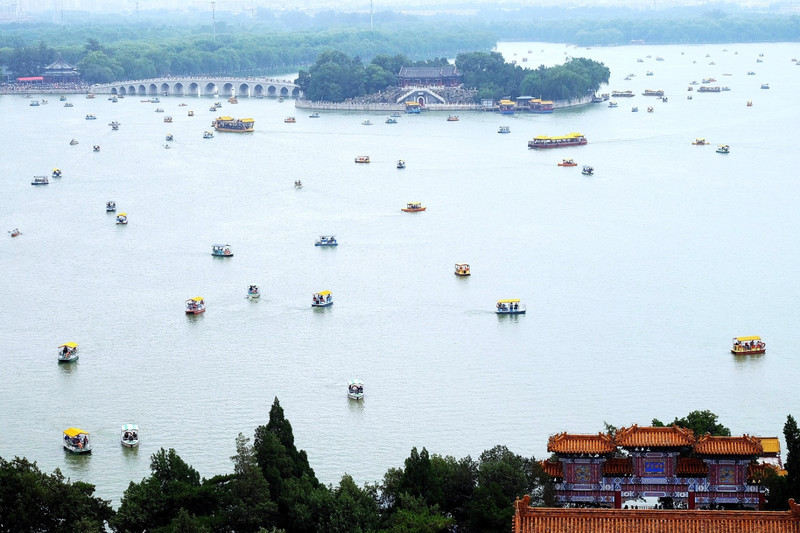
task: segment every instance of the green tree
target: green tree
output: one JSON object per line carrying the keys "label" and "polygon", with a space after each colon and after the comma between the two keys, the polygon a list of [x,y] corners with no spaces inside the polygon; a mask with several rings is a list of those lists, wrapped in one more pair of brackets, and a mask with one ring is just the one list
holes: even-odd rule
{"label": "green tree", "polygon": [[[670,425],[675,425],[693,430],[694,436],[698,438],[708,433],[714,436],[731,436],[730,429],[718,422],[718,416],[709,410],[693,411],[683,418],[676,418]],[[655,427],[665,427],[664,423],[657,419],[653,419],[651,424]]]}
{"label": "green tree", "polygon": [[64,477],[58,469],[49,475],[40,471],[36,465],[23,458],[16,458],[10,461],[0,458],[0,531],[39,531],[66,532],[76,531],[99,532],[104,531],[104,523],[110,519],[114,513],[108,501],[93,497],[95,486],[82,482],[72,482]]}
{"label": "green tree", "polygon": [[787,451],[785,467],[787,472],[786,476],[788,493],[788,498],[793,498],[796,502],[800,502],[800,430],[794,417],[789,414],[783,430]]}
{"label": "green tree", "polygon": [[89,83],[107,83],[119,79],[124,79],[124,70],[117,61],[109,57],[104,53],[100,51],[94,51],[89,53],[79,62],[77,66],[83,80]]}

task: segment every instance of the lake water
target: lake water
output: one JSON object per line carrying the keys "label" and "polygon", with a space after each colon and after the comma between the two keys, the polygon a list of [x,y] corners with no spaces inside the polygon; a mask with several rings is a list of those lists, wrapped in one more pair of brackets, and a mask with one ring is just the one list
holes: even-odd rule
{"label": "lake water", "polygon": [[[797,44],[623,47],[588,50],[542,43],[500,43],[508,60],[530,55],[529,66],[582,56],[604,61],[612,70],[610,89],[635,91],[614,110],[601,103],[544,115],[463,114],[459,122],[446,122],[447,112],[402,117],[392,126],[380,114],[328,112],[313,120],[287,102],[243,98],[213,113],[210,99],[162,97],[163,115],[133,95],[116,103],[70,94],[71,109],[50,94],[48,106],[32,107],[20,96],[0,96],[4,153],[0,186],[0,229],[21,228],[21,237],[0,239],[4,387],[0,387],[0,457],[27,456],[47,472],[60,467],[66,476],[96,484],[99,495],[117,503],[128,483],[149,475],[149,456],[161,447],[174,449],[204,476],[230,472],[235,437],[267,422],[270,405],[277,395],[320,480],[334,484],[347,472],[360,483],[378,481],[389,467],[401,466],[412,446],[463,458],[502,443],[521,455],[545,457],[548,436],[560,431],[595,433],[607,422],[620,426],[685,415],[694,409],[711,409],[735,434],[780,435],[788,412],[798,415],[800,258],[796,138],[799,119]],[[213,117],[222,114],[256,119],[256,132],[201,138]],[[588,146],[539,152],[526,148],[530,137],[585,133]],[[73,425],[92,432],[92,456],[69,456],[61,448],[61,431]],[[734,357],[729,352],[731,337],[760,334],[768,345],[764,357]],[[493,311],[499,298],[522,298],[527,316],[498,318]],[[713,76],[732,91],[714,94],[687,93],[688,82]],[[119,426],[138,423],[143,443],[133,451],[119,447]],[[80,361],[59,366],[55,347],[68,340],[80,343]],[[197,317],[184,316],[184,299],[204,296],[209,311]],[[365,401],[348,401],[345,384],[355,376],[365,381]],[[128,226],[117,226],[103,208],[109,199],[130,217]],[[569,157],[596,168],[591,178],[555,163]],[[333,308],[311,309],[312,292],[332,290]],[[48,174],[56,166],[64,173],[45,187],[31,187],[32,175]],[[313,241],[322,233],[336,233],[341,245],[335,249],[316,248]],[[236,255],[228,260],[210,256],[215,242],[230,243]],[[414,200],[429,207],[425,213],[405,214],[399,209]],[[645,88],[666,90],[668,103],[640,95]],[[455,262],[470,262],[471,278],[453,276]],[[261,285],[262,299],[246,300],[247,286]],[[357,155],[371,155],[371,165],[353,164]],[[728,156],[715,153],[717,143],[732,146]],[[498,135],[498,125],[510,125],[511,134]],[[700,136],[712,146],[691,145]],[[167,131],[176,139],[164,150]]]}

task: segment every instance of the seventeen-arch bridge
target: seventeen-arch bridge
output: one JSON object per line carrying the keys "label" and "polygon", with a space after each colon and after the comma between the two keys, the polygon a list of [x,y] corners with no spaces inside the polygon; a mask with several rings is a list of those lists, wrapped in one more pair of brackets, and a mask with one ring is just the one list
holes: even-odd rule
{"label": "seventeen-arch bridge", "polygon": [[95,93],[121,95],[196,96],[277,97],[300,97],[302,93],[298,86],[291,81],[265,77],[171,77],[140,80],[121,81],[110,83],[93,85],[90,90]]}

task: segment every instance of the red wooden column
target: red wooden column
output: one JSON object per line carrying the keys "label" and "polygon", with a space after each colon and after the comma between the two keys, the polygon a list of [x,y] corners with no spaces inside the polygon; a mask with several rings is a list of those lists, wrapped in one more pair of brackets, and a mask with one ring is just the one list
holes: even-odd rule
{"label": "red wooden column", "polygon": [[693,491],[689,491],[688,494],[688,510],[692,510],[696,509],[695,498],[695,492]]}
{"label": "red wooden column", "polygon": [[618,490],[614,492],[614,508],[617,509],[621,509],[622,505],[622,500],[621,491]]}

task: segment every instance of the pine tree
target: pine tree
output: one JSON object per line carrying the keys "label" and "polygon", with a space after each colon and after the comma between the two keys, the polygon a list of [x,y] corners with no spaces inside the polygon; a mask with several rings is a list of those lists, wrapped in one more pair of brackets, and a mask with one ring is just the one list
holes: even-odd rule
{"label": "pine tree", "polygon": [[787,472],[788,498],[794,498],[796,502],[800,502],[800,430],[795,419],[792,415],[788,415],[786,423],[784,426],[784,434],[787,450],[787,458],[785,466]]}

